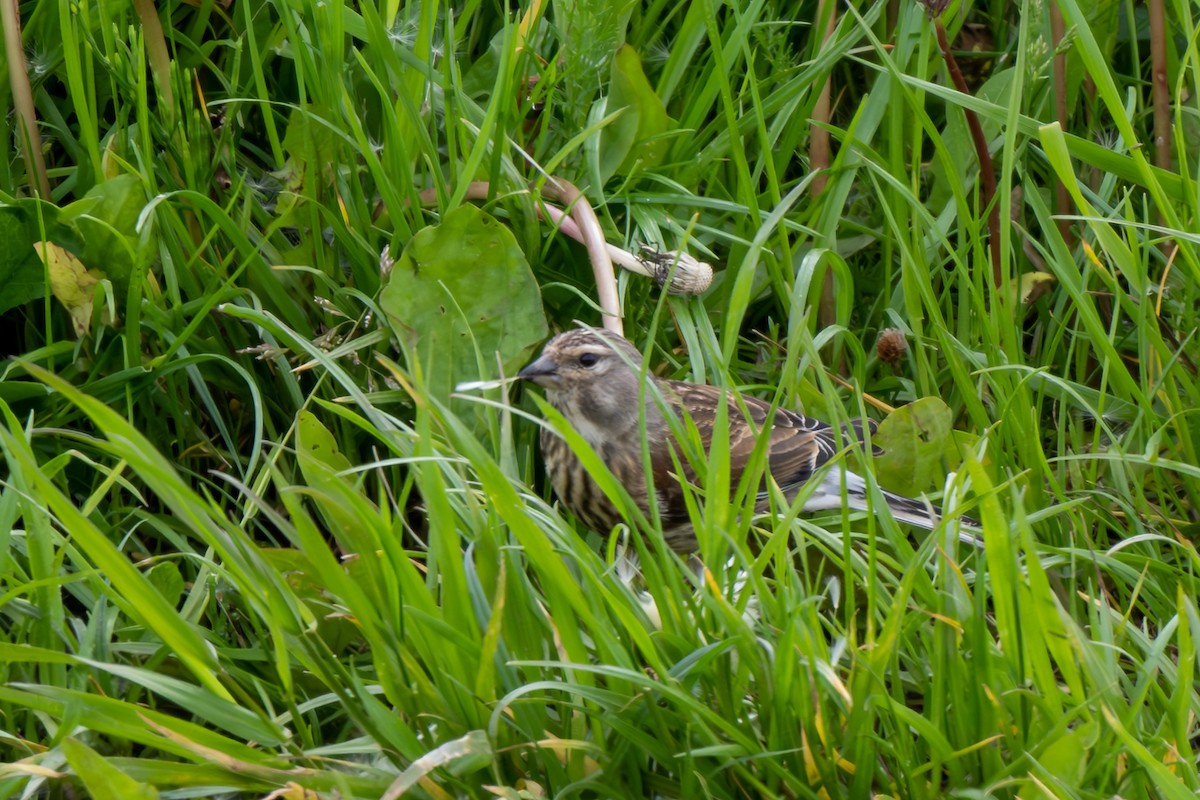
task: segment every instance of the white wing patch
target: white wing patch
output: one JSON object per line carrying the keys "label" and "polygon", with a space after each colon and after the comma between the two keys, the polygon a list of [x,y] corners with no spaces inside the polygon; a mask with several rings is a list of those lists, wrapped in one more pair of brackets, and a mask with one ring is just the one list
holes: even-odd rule
{"label": "white wing patch", "polygon": [[[862,477],[848,470],[835,468],[824,472],[820,483],[804,503],[803,511],[817,511],[832,510],[847,506],[852,509],[864,511],[869,510],[866,500],[866,482]],[[845,487],[843,492],[843,478]]]}

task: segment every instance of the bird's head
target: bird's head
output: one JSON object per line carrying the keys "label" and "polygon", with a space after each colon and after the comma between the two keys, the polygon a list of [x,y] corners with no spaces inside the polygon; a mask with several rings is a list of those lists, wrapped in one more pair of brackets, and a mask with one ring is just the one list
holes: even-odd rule
{"label": "bird's head", "polygon": [[590,421],[596,424],[609,424],[617,418],[637,418],[636,411],[639,395],[639,371],[642,359],[641,354],[630,342],[611,332],[588,328],[580,328],[559,334],[547,343],[539,357],[520,371],[519,377],[536,383],[546,389],[547,399],[574,422]]}
{"label": "bird's head", "polygon": [[588,328],[581,328],[558,334],[546,344],[540,356],[520,371],[519,377],[536,383],[551,391],[569,391],[576,387],[586,387],[615,380],[622,381],[627,377],[635,379],[642,360],[641,354],[630,342],[611,332]]}

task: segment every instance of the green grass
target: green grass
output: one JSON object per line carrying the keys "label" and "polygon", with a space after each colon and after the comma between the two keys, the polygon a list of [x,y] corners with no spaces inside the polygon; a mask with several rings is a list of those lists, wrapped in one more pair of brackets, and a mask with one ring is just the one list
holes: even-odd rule
{"label": "green grass", "polygon": [[[1196,749],[1200,454],[1197,7],[1188,0],[1166,3],[1172,164],[1155,162],[1150,35],[1142,5],[1064,1],[1067,119],[1057,124],[1048,3],[955,4],[943,21],[953,42],[963,28],[988,34],[981,52],[959,52],[974,93],[951,89],[929,19],[910,2],[851,2],[824,45],[815,2],[464,5],[247,2],[158,5],[161,33],[139,15],[148,5],[19,3],[24,52],[52,196],[36,203],[6,70],[0,91],[0,225],[6,354],[0,397],[0,797],[260,797],[285,789],[328,797],[1191,797],[1200,787]],[[982,521],[983,548],[963,546],[945,526],[928,535],[871,514],[749,516],[727,502],[719,451],[694,497],[703,573],[666,551],[652,524],[629,536],[581,530],[549,499],[535,450],[541,409],[523,388],[449,396],[447,369],[495,368],[490,338],[431,354],[396,321],[379,262],[464,203],[470,181],[491,182],[484,208],[504,225],[537,282],[551,328],[600,321],[585,250],[537,219],[534,197],[554,174],[582,187],[614,244],[687,250],[719,268],[704,298],[666,297],[642,277],[620,277],[625,327],[659,375],[726,384],[836,423],[937,396],[957,434],[918,459],[930,494]],[[104,275],[90,333],[78,339],[28,243],[46,236]],[[1001,285],[997,287],[964,108],[976,112],[992,145],[1001,213]],[[617,113],[612,96],[655,102],[636,82],[612,87],[612,55],[622,40],[632,47],[669,119]],[[812,196],[811,120],[824,79],[832,79],[832,159],[824,192]],[[910,350],[894,369],[874,352],[880,330],[904,330]],[[640,554],[642,578],[630,587],[616,574],[623,547]],[[1024,303],[1020,276],[1048,272],[1048,292]],[[504,286],[499,264],[480,259],[477,280]],[[821,285],[833,279],[832,318],[820,321]],[[643,136],[641,163],[613,149]],[[1055,180],[1066,183],[1071,207],[1055,208]],[[651,624],[642,590],[652,596],[662,627]],[[899,468],[876,458],[881,483]]]}

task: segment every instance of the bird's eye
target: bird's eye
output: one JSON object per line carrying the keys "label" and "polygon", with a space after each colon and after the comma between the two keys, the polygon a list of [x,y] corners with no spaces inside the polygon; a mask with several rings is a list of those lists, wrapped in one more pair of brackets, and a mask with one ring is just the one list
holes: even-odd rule
{"label": "bird's eye", "polygon": [[599,356],[594,353],[585,353],[579,356],[579,364],[587,369],[593,367],[599,362]]}

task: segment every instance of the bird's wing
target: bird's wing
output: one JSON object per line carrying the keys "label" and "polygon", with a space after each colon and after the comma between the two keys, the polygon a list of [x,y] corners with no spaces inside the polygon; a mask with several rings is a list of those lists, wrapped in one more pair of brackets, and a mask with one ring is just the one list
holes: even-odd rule
{"label": "bird's wing", "polygon": [[[686,383],[665,381],[668,397],[681,419],[689,419],[705,442],[711,442],[718,411],[722,403],[729,402],[729,457],[731,484],[737,485],[756,445],[759,435],[771,412],[770,404],[750,396],[742,396],[746,414],[742,414],[737,404],[727,392],[716,387]],[[835,430],[828,424],[785,409],[775,409],[768,444],[768,471],[785,494],[794,490],[840,451]],[[842,437],[842,446],[854,439],[861,438],[861,423],[855,422],[853,433],[846,431]],[[694,473],[687,467],[685,480],[694,480]],[[674,471],[669,465],[669,454],[664,454],[664,467]],[[765,485],[759,493],[766,493]]]}

